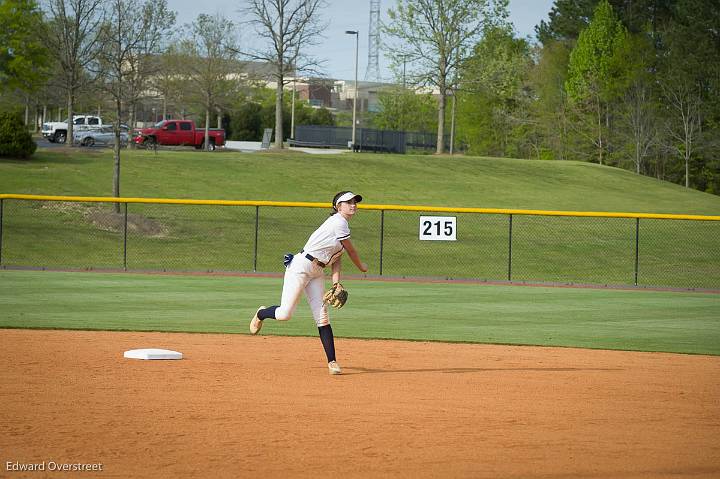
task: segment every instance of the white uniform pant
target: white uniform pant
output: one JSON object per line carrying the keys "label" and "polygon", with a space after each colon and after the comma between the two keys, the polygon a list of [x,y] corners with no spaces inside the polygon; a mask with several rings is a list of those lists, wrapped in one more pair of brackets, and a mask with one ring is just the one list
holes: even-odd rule
{"label": "white uniform pant", "polygon": [[290,320],[295,311],[303,291],[304,291],[315,321],[318,327],[329,325],[329,319],[327,306],[323,304],[323,299],[325,286],[324,271],[320,266],[308,260],[303,253],[297,253],[287,268],[285,273],[280,307],[276,308],[275,315],[276,320]]}

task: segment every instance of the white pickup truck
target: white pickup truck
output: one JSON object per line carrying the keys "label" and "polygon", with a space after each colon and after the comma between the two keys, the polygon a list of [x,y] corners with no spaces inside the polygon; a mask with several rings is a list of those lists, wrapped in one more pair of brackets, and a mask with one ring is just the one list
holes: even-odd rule
{"label": "white pickup truck", "polygon": [[[42,135],[51,142],[60,143],[65,143],[67,139],[68,124],[65,122],[47,122],[42,125]],[[104,124],[99,116],[85,115],[75,115],[73,118],[73,125],[74,129],[87,129],[100,128]]]}

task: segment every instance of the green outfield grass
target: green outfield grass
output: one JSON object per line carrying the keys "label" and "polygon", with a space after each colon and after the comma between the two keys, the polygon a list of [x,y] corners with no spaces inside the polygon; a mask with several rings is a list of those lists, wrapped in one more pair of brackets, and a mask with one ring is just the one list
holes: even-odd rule
{"label": "green outfield grass", "polygon": [[[482,285],[478,284],[398,283],[349,279],[350,300],[344,309],[332,313],[333,328],[337,337],[372,338],[556,346],[720,355],[720,295],[707,293],[611,290]],[[277,303],[281,289],[281,279],[207,276],[173,276],[130,274],[0,271],[0,328],[43,328],[230,333],[247,333],[248,323],[257,306]],[[295,317],[289,322],[267,322],[262,334],[312,336],[318,335],[306,303],[302,300]]]}

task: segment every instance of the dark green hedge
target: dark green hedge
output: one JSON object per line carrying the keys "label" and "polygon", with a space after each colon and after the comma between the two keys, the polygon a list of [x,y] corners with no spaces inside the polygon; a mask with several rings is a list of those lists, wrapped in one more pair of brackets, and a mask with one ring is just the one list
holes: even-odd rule
{"label": "dark green hedge", "polygon": [[27,159],[35,152],[37,147],[21,118],[18,114],[6,112],[0,112],[0,157]]}

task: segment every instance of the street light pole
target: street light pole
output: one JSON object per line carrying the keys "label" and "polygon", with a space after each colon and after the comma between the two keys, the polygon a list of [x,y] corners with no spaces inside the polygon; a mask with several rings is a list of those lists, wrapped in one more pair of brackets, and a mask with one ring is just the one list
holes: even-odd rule
{"label": "street light pole", "polygon": [[402,57],[403,63],[403,74],[402,78],[403,84],[403,90],[407,89],[406,88],[406,67],[407,55],[403,55]]}
{"label": "street light pole", "polygon": [[293,77],[293,84],[291,110],[291,125],[290,138],[294,140],[295,128],[295,107],[296,85],[296,77]]}
{"label": "street light pole", "polygon": [[354,94],[353,109],[352,142],[353,150],[355,150],[356,138],[356,112],[357,108],[358,86],[358,55],[359,35],[359,31],[348,30],[344,33],[356,36],[355,57],[355,77]]}

